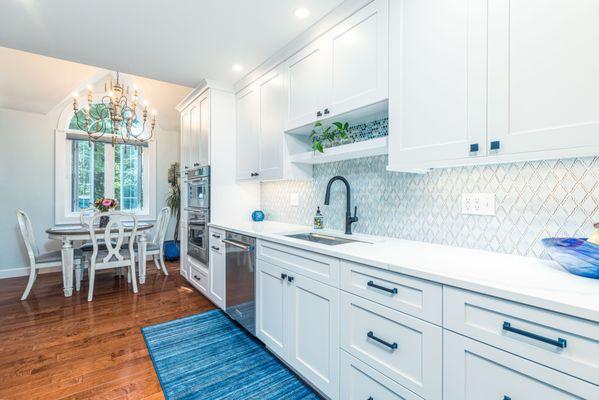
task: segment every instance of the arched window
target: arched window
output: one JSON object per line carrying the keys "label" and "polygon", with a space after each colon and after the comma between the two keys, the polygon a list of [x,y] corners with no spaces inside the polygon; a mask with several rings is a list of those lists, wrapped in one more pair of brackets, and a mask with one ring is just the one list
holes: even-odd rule
{"label": "arched window", "polygon": [[[152,141],[141,146],[124,143],[118,136],[114,142],[112,135],[106,134],[97,140],[89,140],[85,128],[85,115],[83,110],[79,110],[77,114],[73,114],[72,108],[65,110],[58,127],[56,145],[57,181],[56,199],[58,204],[56,218],[57,223],[75,222],[80,210],[92,207],[95,200],[100,197],[116,198],[119,210],[134,212],[141,216],[154,217],[154,191],[155,177],[150,172],[155,167],[151,161],[155,159],[155,149]],[[90,124],[102,124],[111,129],[112,121],[100,112],[102,104],[93,104],[90,114]],[[143,131],[143,126],[138,120],[132,123],[132,133],[136,135]],[[61,122],[65,128],[60,129]],[[59,177],[60,170],[63,175]]]}

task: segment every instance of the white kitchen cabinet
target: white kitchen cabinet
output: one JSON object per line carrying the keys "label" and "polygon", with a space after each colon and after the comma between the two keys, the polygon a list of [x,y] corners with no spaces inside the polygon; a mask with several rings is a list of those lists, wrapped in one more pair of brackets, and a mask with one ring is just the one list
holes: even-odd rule
{"label": "white kitchen cabinet", "polygon": [[237,133],[236,156],[237,163],[236,167],[238,180],[254,179],[258,176],[259,166],[259,90],[257,84],[252,84],[248,88],[237,94]]}
{"label": "white kitchen cabinet", "polygon": [[397,0],[390,3],[390,43],[389,67],[392,72],[389,78],[389,168],[393,170],[409,170],[420,167],[424,168],[431,162],[485,156],[486,150],[486,0]]}
{"label": "white kitchen cabinet", "polygon": [[209,297],[217,306],[223,309],[225,305],[225,292],[226,279],[225,270],[225,247],[221,240],[213,237],[213,229],[210,229],[209,242],[210,247],[209,258],[210,281],[209,290]]}
{"label": "white kitchen cabinet", "polygon": [[574,157],[593,156],[599,153],[599,76],[596,72],[599,65],[599,53],[592,48],[593,38],[599,39],[599,26],[596,22],[599,6],[598,2],[571,2],[567,0],[501,0],[489,2],[481,0],[398,0],[390,3],[390,68],[393,72],[389,82],[389,170],[412,171],[440,167]]}
{"label": "white kitchen cabinet", "polygon": [[341,350],[340,359],[340,399],[347,400],[366,400],[370,399],[383,400],[421,400],[423,399],[382,374],[371,367],[345,352]]}
{"label": "white kitchen cabinet", "polygon": [[288,361],[290,365],[324,393],[333,399],[338,398],[339,382],[339,295],[338,289],[321,283],[301,275],[293,273],[290,275],[288,316],[289,330],[289,356]]}
{"label": "white kitchen cabinet", "polygon": [[310,124],[320,119],[333,117],[388,99],[388,0],[374,0],[336,25],[329,31],[286,61],[288,93],[288,116],[286,129],[290,130]]}
{"label": "white kitchen cabinet", "polygon": [[388,96],[388,0],[377,0],[369,4],[333,28],[328,38],[331,42],[329,62],[330,66],[331,86],[324,112],[328,111],[333,115],[337,115],[385,100]]}
{"label": "white kitchen cabinet", "polygon": [[599,398],[599,387],[497,349],[448,331],[444,331],[444,398],[451,400],[455,399],[466,400],[497,399],[509,400],[526,399],[547,399],[556,400],[595,399]]}
{"label": "white kitchen cabinet", "polygon": [[256,335],[261,340],[275,353],[281,358],[286,359],[288,355],[287,322],[288,317],[287,310],[287,283],[286,279],[288,274],[284,269],[259,259],[257,263],[256,280]]}
{"label": "white kitchen cabinet", "polygon": [[330,64],[331,42],[329,36],[325,35],[300,51],[286,62],[286,70],[288,93],[288,108],[286,129],[291,129],[308,124],[324,116],[324,111],[331,85]]}
{"label": "white kitchen cabinet", "polygon": [[259,110],[259,169],[258,171],[260,180],[266,180],[279,179],[283,178],[284,170],[284,154],[285,150],[284,135],[284,127],[286,111],[285,103],[286,99],[285,81],[281,67],[269,73],[258,81]]}
{"label": "white kitchen cabinet", "polygon": [[488,12],[489,34],[488,142],[498,141],[499,148],[491,156],[498,157],[507,154],[534,153],[547,154],[558,151],[557,156],[597,154],[599,142],[599,80],[599,53],[596,48],[599,32],[597,21],[599,14],[599,1],[572,2],[568,0],[501,0],[489,2]]}
{"label": "white kitchen cabinet", "polygon": [[257,330],[257,337],[265,343],[268,347],[317,388],[332,399],[338,399],[339,383],[339,289],[321,283],[258,257],[256,274]]}
{"label": "white kitchen cabinet", "polygon": [[181,153],[180,168],[182,172],[191,166],[191,160],[190,156],[191,152],[191,110],[186,108],[181,114],[180,120],[181,126],[180,151]]}
{"label": "white kitchen cabinet", "polygon": [[180,244],[180,254],[179,258],[180,268],[180,274],[189,280],[189,266],[187,260],[187,240],[188,228],[186,220],[184,214],[186,213],[182,212],[181,219],[179,236]]}
{"label": "white kitchen cabinet", "polygon": [[199,128],[194,133],[197,137],[197,148],[193,150],[197,157],[197,163],[200,165],[210,165],[210,101],[209,97],[211,92],[207,91],[196,101],[200,116]]}

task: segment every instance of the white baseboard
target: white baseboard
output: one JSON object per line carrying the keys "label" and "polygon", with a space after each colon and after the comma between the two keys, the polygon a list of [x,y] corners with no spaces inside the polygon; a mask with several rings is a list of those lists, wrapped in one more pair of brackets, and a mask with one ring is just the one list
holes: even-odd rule
{"label": "white baseboard", "polygon": [[[8,268],[0,269],[0,279],[4,279],[16,277],[28,276],[30,272],[29,267],[17,267],[15,268]],[[45,273],[60,272],[62,268],[58,267],[49,267],[47,268],[40,268],[38,273]]]}

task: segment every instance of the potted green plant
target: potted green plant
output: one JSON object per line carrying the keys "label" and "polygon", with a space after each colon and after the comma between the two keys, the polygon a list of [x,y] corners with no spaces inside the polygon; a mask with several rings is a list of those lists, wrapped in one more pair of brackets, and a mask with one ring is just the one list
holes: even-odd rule
{"label": "potted green plant", "polygon": [[324,127],[320,121],[315,123],[310,135],[310,139],[312,140],[312,149],[316,152],[324,153],[324,149],[336,145],[338,141],[346,140],[349,127],[349,123],[333,122],[331,126]]}
{"label": "potted green plant", "polygon": [[168,240],[164,242],[164,247],[165,259],[171,261],[179,259],[180,253],[179,229],[181,212],[180,205],[180,197],[181,193],[179,175],[179,163],[177,162],[171,164],[168,170],[168,180],[170,188],[166,198],[166,205],[171,208],[172,215],[175,215],[176,220],[173,240]]}

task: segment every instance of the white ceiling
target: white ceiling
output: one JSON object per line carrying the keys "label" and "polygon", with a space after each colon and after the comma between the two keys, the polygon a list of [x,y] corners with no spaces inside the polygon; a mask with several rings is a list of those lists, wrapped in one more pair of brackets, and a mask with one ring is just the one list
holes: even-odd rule
{"label": "white ceiling", "polygon": [[[114,81],[114,73],[107,70],[21,51],[0,47],[0,108],[45,114],[61,104],[63,108],[71,102],[71,92],[80,92],[80,105],[86,100],[85,89],[88,84],[93,84],[95,94],[103,93],[104,83],[112,76]],[[179,124],[179,114],[174,107],[193,89],[187,87],[133,75],[121,75],[121,79],[130,86],[137,84],[140,92],[140,105],[143,100],[148,100],[151,108],[156,108],[158,115],[158,128],[165,130],[178,130]]]}
{"label": "white ceiling", "polygon": [[[337,0],[126,0],[83,1],[79,0],[1,0],[0,5],[0,45],[113,70],[117,70],[165,81],[193,87],[205,78],[232,84],[258,65],[342,2]],[[299,6],[310,9],[310,17],[299,20],[293,13]],[[232,64],[241,64],[245,69],[240,72],[232,71]]]}

